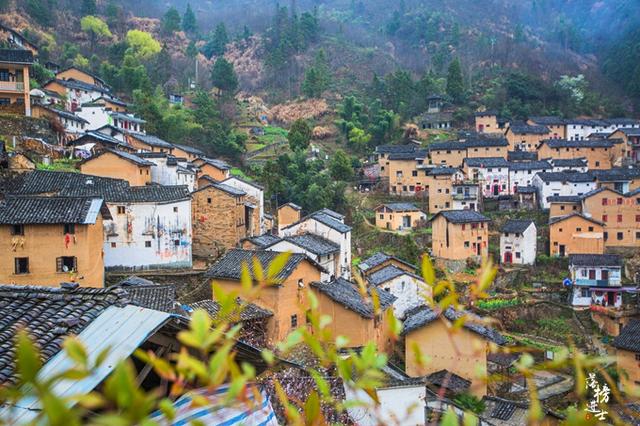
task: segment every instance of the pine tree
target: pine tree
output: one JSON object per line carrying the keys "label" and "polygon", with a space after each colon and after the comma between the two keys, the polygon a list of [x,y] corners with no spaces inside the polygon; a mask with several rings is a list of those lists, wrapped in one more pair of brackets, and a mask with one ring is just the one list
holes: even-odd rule
{"label": "pine tree", "polygon": [[447,80],[446,91],[449,96],[456,102],[461,102],[464,98],[464,93],[465,91],[463,78],[461,64],[458,58],[455,58],[450,64],[448,68],[447,75]]}
{"label": "pine tree", "polygon": [[166,34],[171,34],[175,32],[180,30],[181,26],[181,18],[178,10],[171,6],[164,15],[162,19],[162,31]]}
{"label": "pine tree", "polygon": [[292,150],[305,150],[308,146],[312,136],[312,130],[307,121],[303,119],[297,119],[292,125],[289,131],[287,138],[290,146]]}
{"label": "pine tree", "polygon": [[221,22],[216,27],[214,31],[209,36],[209,40],[205,45],[203,49],[203,53],[208,57],[216,56],[220,56],[224,54],[226,50],[226,46],[229,42],[229,39],[225,24]]}
{"label": "pine tree", "polygon": [[182,26],[184,31],[188,33],[196,33],[198,29],[197,24],[196,18],[195,14],[192,9],[190,3],[188,3],[187,8],[184,14],[182,21]]}
{"label": "pine tree", "polygon": [[83,0],[82,3],[82,10],[81,8],[82,15],[95,15],[97,11],[96,2],[96,0]]}
{"label": "pine tree", "polygon": [[50,12],[47,2],[44,0],[27,0],[26,5],[26,10],[28,14],[40,24],[44,26],[49,26],[52,22],[52,15]]}
{"label": "pine tree", "polygon": [[222,57],[219,57],[216,61],[212,69],[211,76],[212,85],[217,88],[226,95],[231,95],[237,90],[238,84],[238,79],[232,64]]}

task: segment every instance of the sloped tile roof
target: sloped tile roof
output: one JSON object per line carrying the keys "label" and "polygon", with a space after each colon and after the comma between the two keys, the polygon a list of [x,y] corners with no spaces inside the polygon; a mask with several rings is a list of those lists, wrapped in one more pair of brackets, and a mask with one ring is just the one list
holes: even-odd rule
{"label": "sloped tile roof", "polygon": [[167,142],[156,136],[147,134],[139,133],[130,133],[130,135],[146,144],[150,146],[161,148],[165,148],[169,149],[173,147],[172,143]]}
{"label": "sloped tile roof", "polygon": [[405,152],[399,152],[391,153],[387,156],[389,160],[414,160],[426,157],[428,152],[426,149],[417,149],[417,150]]}
{"label": "sloped tile roof", "polygon": [[454,223],[486,222],[491,220],[478,212],[473,210],[445,210],[441,211],[431,218],[431,222],[432,221],[441,214],[448,221]]}
{"label": "sloped tile roof", "polygon": [[506,233],[524,233],[529,227],[533,222],[532,220],[524,219],[510,219],[502,226],[501,232]]}
{"label": "sloped tile roof", "polygon": [[509,164],[510,171],[511,170],[551,170],[552,168],[551,164],[546,161],[525,161],[521,162],[514,162]]}
{"label": "sloped tile roof", "polygon": [[504,167],[508,168],[511,164],[502,157],[477,157],[475,158],[465,158],[464,161],[465,164],[470,167],[478,167],[482,168],[493,167]]}
{"label": "sloped tile roof", "polygon": [[33,54],[30,50],[22,49],[0,49],[0,62],[18,63],[25,64],[30,64],[34,62]]}
{"label": "sloped tile roof", "polygon": [[[342,278],[338,278],[330,282],[312,282],[311,286],[327,296],[331,299],[365,318],[373,318],[374,310],[370,298],[364,299],[356,283],[351,282]],[[390,307],[397,298],[386,291],[371,287],[367,289],[369,295],[372,289],[377,292],[381,310],[383,311]]]}
{"label": "sloped tile roof", "polygon": [[584,167],[588,165],[586,158],[563,159],[552,159],[548,160],[553,164],[554,167]]}
{"label": "sloped tile roof", "polygon": [[448,175],[452,175],[459,171],[459,169],[458,168],[448,167],[436,167],[428,169],[428,174],[432,176]]}
{"label": "sloped tile roof", "polygon": [[420,307],[412,310],[404,322],[403,334],[405,335],[426,325],[434,321],[442,315],[452,323],[464,316],[466,320],[463,326],[464,327],[499,345],[504,345],[508,341],[497,331],[480,323],[481,318],[474,314],[466,311],[457,311],[450,307],[440,313],[435,311],[429,307],[425,306]]}
{"label": "sloped tile roof", "polygon": [[375,153],[384,153],[388,154],[393,153],[411,153],[416,151],[419,149],[414,145],[380,145],[375,148]]}
{"label": "sloped tile roof", "polygon": [[528,185],[530,186],[517,186],[516,188],[516,192],[525,194],[526,193],[537,193],[537,189],[535,187]]}
{"label": "sloped tile roof", "polygon": [[203,151],[197,148],[185,145],[179,144],[175,144],[175,143],[172,145],[188,153],[196,155],[204,155]]}
{"label": "sloped tile roof", "polygon": [[135,276],[131,276],[119,282],[118,286],[126,290],[128,297],[132,304],[150,309],[171,313],[175,311],[176,295],[176,287],[171,284],[157,284],[151,281]]}
{"label": "sloped tile roof", "polygon": [[206,164],[208,164],[221,170],[230,170],[231,166],[227,164],[227,163],[223,161],[218,159],[214,159],[206,157],[200,157],[200,161],[201,160]]}
{"label": "sloped tile roof", "polygon": [[609,140],[605,139],[577,140],[553,139],[541,141],[546,144],[551,148],[609,148],[613,147],[613,142]]}
{"label": "sloped tile roof", "polygon": [[546,126],[542,125],[528,125],[514,125],[510,126],[510,130],[515,134],[533,134],[542,135],[550,133],[550,130]]}
{"label": "sloped tile roof", "polygon": [[445,369],[427,375],[425,378],[427,382],[439,388],[443,388],[454,393],[463,393],[468,391],[471,385],[471,381],[460,376]]}
{"label": "sloped tile roof", "polygon": [[576,216],[596,224],[600,225],[604,225],[604,223],[597,220],[591,217],[588,217],[580,213],[575,212],[567,215],[554,217],[549,219],[549,224],[554,224],[565,220]]}
{"label": "sloped tile roof", "polygon": [[640,178],[640,167],[636,166],[635,167],[619,168],[615,168],[604,170],[594,170],[590,172],[600,181],[605,181],[609,182],[618,181],[626,181],[634,179]]}
{"label": "sloped tile roof", "polygon": [[633,352],[640,353],[640,320],[636,319],[631,319],[627,325],[623,327],[619,334],[613,341],[611,345],[616,348]]}
{"label": "sloped tile roof", "polygon": [[209,187],[213,187],[230,195],[238,197],[241,196],[245,196],[246,192],[243,191],[227,184],[222,183],[217,181],[209,176],[205,175],[201,177],[209,182],[209,183],[193,192],[198,192],[204,190]]}
{"label": "sloped tile roof", "polygon": [[145,160],[137,155],[122,151],[118,150],[110,149],[106,149],[99,154],[81,161],[81,164],[91,161],[98,158],[106,153],[110,153],[119,157],[135,164],[139,166],[154,166],[155,163]]}
{"label": "sloped tile roof", "polygon": [[269,246],[281,240],[281,238],[277,236],[270,234],[263,234],[263,235],[247,238],[246,240],[251,242],[256,246],[261,248],[264,247]]}
{"label": "sloped tile roof", "polygon": [[579,196],[548,196],[547,199],[548,202],[567,203],[577,203],[581,201],[583,197]]}
{"label": "sloped tile roof", "polygon": [[507,155],[507,159],[511,162],[522,161],[538,161],[538,153],[535,151],[509,151]]}
{"label": "sloped tile roof", "polygon": [[19,197],[11,196],[0,202],[0,224],[95,224],[99,211],[107,218],[112,218],[102,199],[98,198],[44,197],[23,196]]}
{"label": "sloped tile roof", "polygon": [[569,171],[563,172],[541,172],[537,174],[542,181],[549,182],[553,181],[558,182],[565,182],[580,183],[591,182],[595,181],[595,177],[593,173],[590,172],[584,173]]}
{"label": "sloped tile roof", "polygon": [[417,269],[416,266],[409,263],[396,257],[383,252],[376,252],[368,258],[364,260],[359,263],[358,267],[362,272],[366,272],[370,269],[375,267],[389,260],[394,260],[401,263],[405,264],[413,270]]}
{"label": "sloped tile roof", "polygon": [[247,321],[265,319],[273,316],[274,313],[255,304],[245,302],[238,298],[236,302],[237,309],[234,310],[229,314],[223,317],[221,314],[221,306],[217,301],[211,300],[202,300],[189,305],[190,308],[194,309],[203,309],[209,314],[212,319],[220,321],[228,321],[231,323],[236,323],[240,321]]}
{"label": "sloped tile roof", "polygon": [[25,327],[40,349],[43,362],[47,361],[61,350],[62,341],[69,335],[77,335],[107,308],[113,305],[124,306],[129,303],[127,292],[119,287],[104,289],[79,287],[69,289],[34,286],[13,286],[1,285],[0,290],[0,383],[16,381],[14,339],[17,328]]}
{"label": "sloped tile roof", "polygon": [[566,124],[566,120],[562,119],[561,117],[553,116],[539,116],[537,117],[530,117],[530,120],[536,124],[541,125],[547,126],[548,125],[564,125]]}
{"label": "sloped tile roof", "polygon": [[406,271],[394,265],[389,265],[367,276],[366,280],[372,285],[379,286],[393,279],[403,275],[407,275],[417,279],[422,280],[421,278],[414,274]]}
{"label": "sloped tile roof", "polygon": [[340,246],[337,244],[320,236],[309,233],[285,237],[284,240],[288,241],[310,252],[319,256],[327,255],[333,253],[339,252]]}
{"label": "sloped tile roof", "polygon": [[[207,278],[222,279],[240,280],[241,276],[242,264],[247,264],[251,275],[254,276],[253,269],[253,258],[257,259],[266,271],[269,265],[280,253],[272,251],[256,250],[232,249],[224,254],[217,262],[208,269],[204,276]],[[303,254],[292,253],[283,268],[276,278],[280,280],[286,279],[296,268],[305,259],[312,261]]]}
{"label": "sloped tile roof", "polygon": [[569,257],[569,264],[577,266],[597,266],[618,267],[622,267],[622,260],[621,256],[617,255],[607,254],[570,254]]}

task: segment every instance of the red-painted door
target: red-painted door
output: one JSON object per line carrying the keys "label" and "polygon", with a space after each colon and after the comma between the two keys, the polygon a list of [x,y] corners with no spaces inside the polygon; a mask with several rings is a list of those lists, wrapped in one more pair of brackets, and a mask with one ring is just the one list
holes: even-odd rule
{"label": "red-painted door", "polygon": [[508,264],[512,263],[512,253],[510,252],[505,252],[504,255],[504,263],[508,263]]}

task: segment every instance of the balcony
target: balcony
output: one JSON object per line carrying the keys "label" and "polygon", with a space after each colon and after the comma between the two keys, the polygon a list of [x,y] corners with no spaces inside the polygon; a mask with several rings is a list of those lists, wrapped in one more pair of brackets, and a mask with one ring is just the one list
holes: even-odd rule
{"label": "balcony", "polygon": [[618,282],[612,282],[612,280],[607,280],[599,279],[601,280],[593,279],[580,278],[575,280],[575,285],[579,286],[600,287],[620,287],[622,283]]}
{"label": "balcony", "polygon": [[0,91],[7,92],[7,91],[14,92],[20,92],[20,93],[24,92],[24,83],[22,82],[0,81]]}
{"label": "balcony", "polygon": [[453,194],[452,199],[456,201],[470,201],[477,200],[477,194]]}

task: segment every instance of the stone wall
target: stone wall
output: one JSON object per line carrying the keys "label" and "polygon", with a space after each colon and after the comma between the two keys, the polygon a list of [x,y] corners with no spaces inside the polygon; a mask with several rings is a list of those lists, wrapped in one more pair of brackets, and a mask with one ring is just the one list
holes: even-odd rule
{"label": "stone wall", "polygon": [[4,137],[7,142],[7,147],[12,146],[12,139],[15,135],[17,138],[28,137],[42,139],[51,144],[57,144],[57,138],[55,132],[51,129],[49,121],[47,119],[28,117],[17,115],[0,113],[0,136]]}

